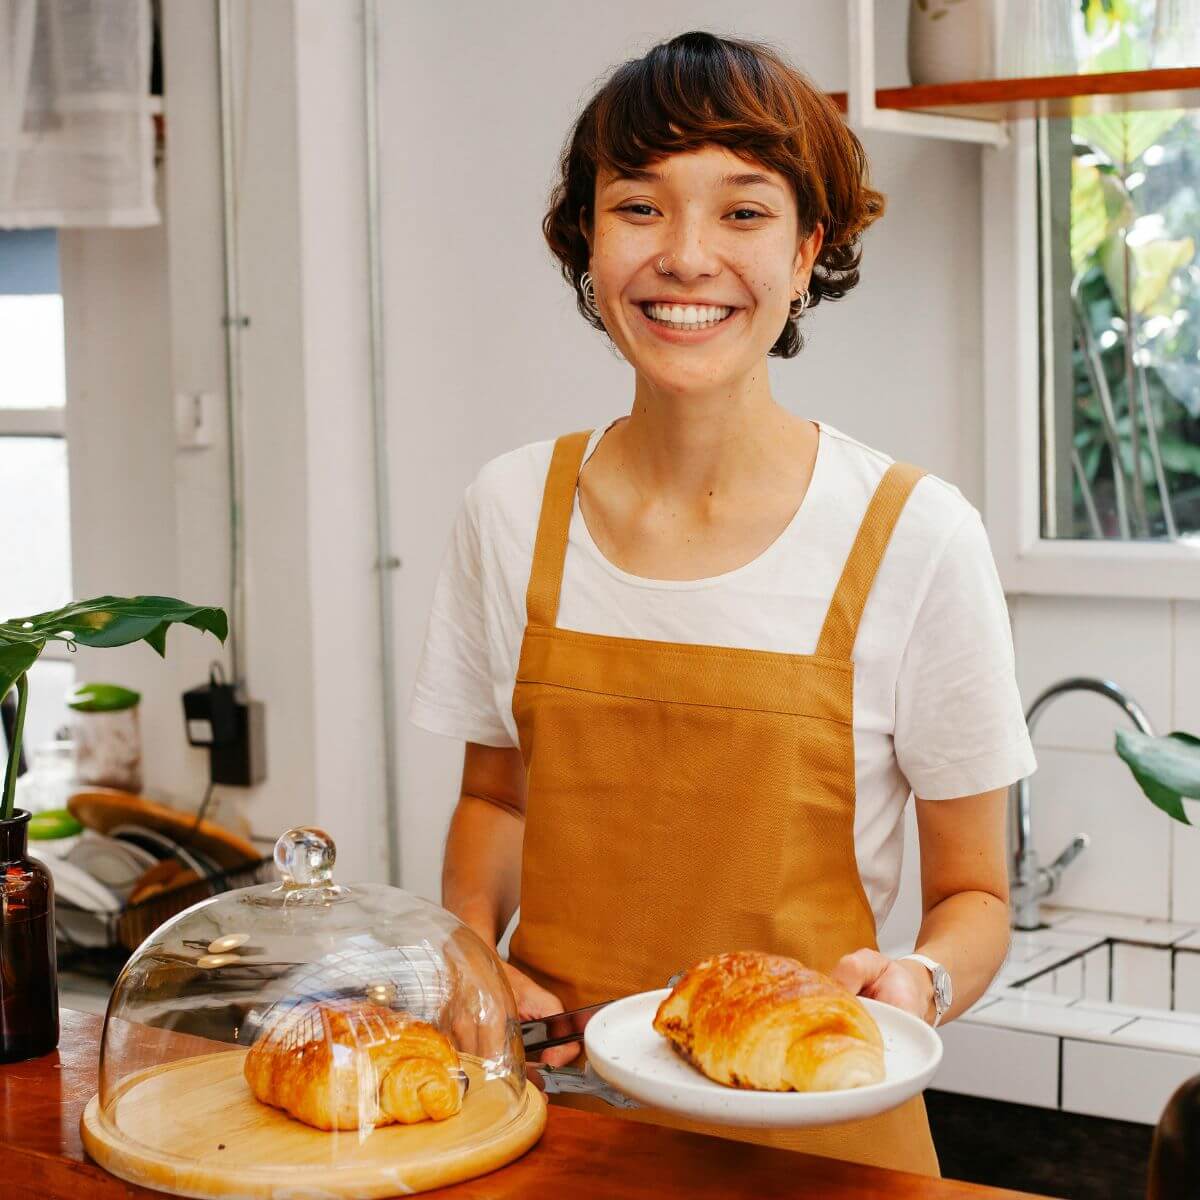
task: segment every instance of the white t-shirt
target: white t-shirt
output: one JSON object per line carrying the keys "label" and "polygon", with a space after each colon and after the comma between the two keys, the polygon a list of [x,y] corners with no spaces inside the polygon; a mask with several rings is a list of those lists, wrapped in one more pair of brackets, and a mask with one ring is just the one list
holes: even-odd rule
{"label": "white t-shirt", "polygon": [[[919,480],[900,515],[864,611],[854,649],[855,837],[858,866],[878,927],[896,900],[903,848],[903,815],[910,791],[928,801],[970,795],[1013,784],[1036,769],[1017,688],[1007,607],[980,515],[955,487],[932,475]],[[802,505],[783,533],[752,562],[720,576],[688,581],[657,581],[630,575],[607,560],[592,541],[576,500],[569,531],[558,623],[563,628],[595,634],[803,654],[813,654],[831,597],[870,499],[892,459],[822,423],[813,475]],[[526,593],[537,526],[553,441],[525,445],[486,464],[466,493],[438,580],[412,701],[411,720],[427,730],[495,747],[519,744],[511,704],[526,615]],[[596,430],[586,452],[590,456],[602,433]]]}

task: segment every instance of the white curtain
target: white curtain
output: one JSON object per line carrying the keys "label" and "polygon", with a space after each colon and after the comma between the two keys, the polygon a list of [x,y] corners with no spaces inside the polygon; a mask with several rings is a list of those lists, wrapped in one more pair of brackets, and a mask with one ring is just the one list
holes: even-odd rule
{"label": "white curtain", "polygon": [[149,0],[0,0],[0,228],[152,225],[160,220],[154,196],[155,98],[150,96],[151,18]]}

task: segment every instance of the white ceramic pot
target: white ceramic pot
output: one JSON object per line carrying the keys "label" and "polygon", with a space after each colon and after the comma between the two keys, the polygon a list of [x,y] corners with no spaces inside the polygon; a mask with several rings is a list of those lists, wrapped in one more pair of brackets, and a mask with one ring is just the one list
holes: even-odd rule
{"label": "white ceramic pot", "polygon": [[944,83],[991,78],[993,73],[994,14],[992,0],[911,0],[908,31],[908,63],[911,81],[914,85]]}

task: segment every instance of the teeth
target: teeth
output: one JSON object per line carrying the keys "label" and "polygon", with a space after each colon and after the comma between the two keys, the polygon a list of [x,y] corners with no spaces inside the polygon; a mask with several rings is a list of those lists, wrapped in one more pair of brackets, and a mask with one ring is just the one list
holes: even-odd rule
{"label": "teeth", "polygon": [[722,321],[734,310],[730,307],[722,306],[671,305],[652,303],[645,306],[645,311],[654,320],[675,326],[690,327],[705,327]]}

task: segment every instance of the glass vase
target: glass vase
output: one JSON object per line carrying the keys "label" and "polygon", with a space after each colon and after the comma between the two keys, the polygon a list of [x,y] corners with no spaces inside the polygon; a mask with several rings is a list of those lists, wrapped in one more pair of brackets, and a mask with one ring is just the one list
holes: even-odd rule
{"label": "glass vase", "polygon": [[0,968],[0,1062],[13,1062],[43,1055],[55,1049],[59,1038],[59,1021],[52,877],[43,864],[27,855],[27,835],[30,813],[17,809],[11,819],[0,821]]}

